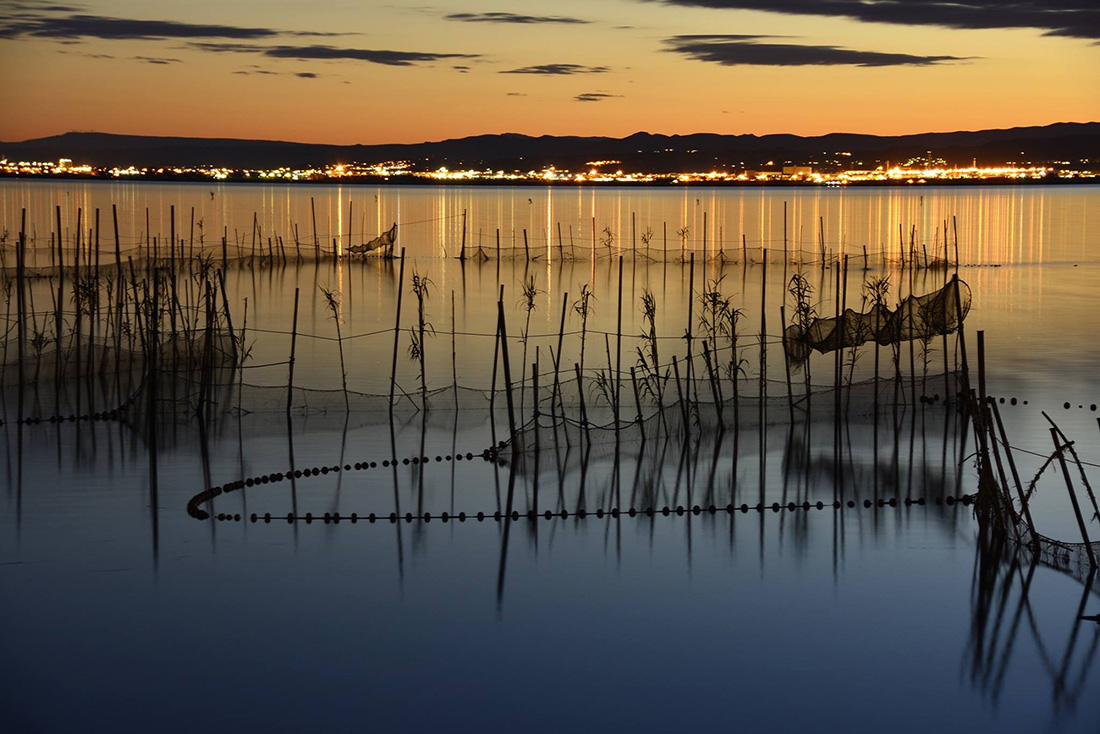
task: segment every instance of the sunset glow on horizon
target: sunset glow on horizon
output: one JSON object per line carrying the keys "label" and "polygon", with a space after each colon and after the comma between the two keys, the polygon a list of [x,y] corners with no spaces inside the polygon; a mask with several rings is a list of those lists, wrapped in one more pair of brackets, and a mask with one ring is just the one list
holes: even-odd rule
{"label": "sunset glow on horizon", "polygon": [[77,130],[143,135],[270,139],[339,144],[405,143],[508,132],[536,135],[626,136],[634,132],[821,135],[836,131],[888,135],[1100,120],[1100,11],[1070,0],[1051,2],[887,3],[732,0],[562,0],[549,8],[516,2],[477,7],[446,0],[425,7],[342,0],[321,5],[288,0],[174,3],[130,0],[88,0],[74,4],[15,0],[0,10],[0,60],[5,70],[4,97],[13,111],[0,122],[0,140],[12,142]]}

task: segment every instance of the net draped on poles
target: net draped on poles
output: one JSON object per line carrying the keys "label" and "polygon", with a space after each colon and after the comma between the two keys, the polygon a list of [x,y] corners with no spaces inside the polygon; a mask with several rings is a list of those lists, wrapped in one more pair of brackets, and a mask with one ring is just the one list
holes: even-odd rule
{"label": "net draped on poles", "polygon": [[348,250],[349,254],[364,255],[379,250],[384,254],[392,256],[395,243],[396,243],[398,225],[395,222],[390,229],[366,243],[349,247]]}
{"label": "net draped on poles", "polygon": [[949,334],[957,330],[969,311],[972,298],[969,286],[958,278],[954,278],[938,291],[919,296],[912,295],[902,300],[896,309],[874,304],[866,313],[847,308],[840,317],[815,318],[808,325],[792,324],[785,328],[785,349],[788,362],[796,367],[804,364],[814,350],[825,353],[847,348],[855,348],[871,341],[883,346],[914,340],[926,340],[935,336]]}

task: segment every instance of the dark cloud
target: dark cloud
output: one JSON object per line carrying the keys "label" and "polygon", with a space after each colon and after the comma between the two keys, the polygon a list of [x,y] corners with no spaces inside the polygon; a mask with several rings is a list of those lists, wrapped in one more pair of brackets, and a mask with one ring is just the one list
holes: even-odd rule
{"label": "dark cloud", "polygon": [[491,12],[471,13],[465,12],[445,15],[444,18],[448,20],[475,23],[539,24],[586,24],[590,21],[573,17],[561,16],[535,16],[518,14],[507,12]]}
{"label": "dark cloud", "polygon": [[613,98],[621,98],[621,95],[599,92],[594,92],[592,93],[585,93],[579,94],[574,97],[574,100],[580,102],[597,102]]}
{"label": "dark cloud", "polygon": [[918,55],[854,50],[829,46],[768,43],[759,40],[773,37],[737,35],[684,35],[665,39],[669,51],[697,60],[729,66],[855,66],[868,67],[927,66],[967,60],[961,57],[937,55]]}
{"label": "dark cloud", "polygon": [[43,38],[61,40],[70,40],[92,38],[110,40],[150,40],[212,38],[223,38],[247,40],[271,39],[286,36],[334,36],[343,34],[290,31],[256,27],[243,27],[214,24],[199,24],[167,20],[148,20],[110,17],[84,13],[73,7],[50,4],[32,4],[24,2],[6,6],[0,13],[0,38]]}
{"label": "dark cloud", "polygon": [[189,42],[188,47],[193,49],[216,53],[262,53],[266,47],[252,44],[221,42]]}
{"label": "dark cloud", "polygon": [[464,65],[455,65],[451,68],[462,73],[468,73],[471,67]]}
{"label": "dark cloud", "polygon": [[610,67],[604,66],[588,66],[566,63],[551,63],[531,66],[497,72],[504,74],[564,75],[604,73],[610,71]]}
{"label": "dark cloud", "polygon": [[82,52],[75,51],[61,50],[57,53],[75,55],[91,59],[113,59],[116,57],[110,54]]}
{"label": "dark cloud", "polygon": [[235,75],[263,75],[268,76],[272,75],[285,76],[292,76],[304,79],[317,79],[323,76],[315,72],[297,72],[283,73],[265,69],[255,68],[247,70],[238,70],[231,73]]}
{"label": "dark cloud", "polygon": [[300,46],[266,46],[244,43],[194,42],[189,44],[191,48],[218,53],[255,53],[272,58],[310,60],[354,60],[392,66],[407,66],[447,59],[466,59],[479,58],[477,54],[417,52],[371,49],[342,48],[322,45]]}
{"label": "dark cloud", "polygon": [[9,0],[6,4],[6,9],[9,13],[14,12],[80,12],[82,9],[78,7],[49,2],[24,1],[16,0]]}
{"label": "dark cloud", "polygon": [[96,38],[110,40],[162,40],[172,38],[216,38],[259,39],[279,37],[283,32],[271,29],[183,23],[171,21],[134,20],[85,15],[71,15],[63,18],[42,17],[11,20],[0,29],[0,38],[16,38],[27,37],[61,39]]}
{"label": "dark cloud", "polygon": [[1095,0],[689,0],[646,0],[669,5],[721,9],[752,10],[787,14],[850,18],[858,21],[970,29],[1036,28],[1048,35],[1100,40],[1100,4]]}
{"label": "dark cloud", "polygon": [[391,66],[408,66],[445,59],[461,59],[478,58],[475,54],[420,52],[368,49],[340,48],[328,46],[314,45],[312,46],[284,46],[264,47],[261,52],[267,57],[318,60],[355,60]]}
{"label": "dark cloud", "polygon": [[520,92],[509,92],[505,95],[511,97],[523,97],[528,96],[524,93]]}
{"label": "dark cloud", "polygon": [[174,58],[147,57],[145,56],[136,56],[131,59],[155,65],[167,65],[175,63],[182,63],[180,59]]}

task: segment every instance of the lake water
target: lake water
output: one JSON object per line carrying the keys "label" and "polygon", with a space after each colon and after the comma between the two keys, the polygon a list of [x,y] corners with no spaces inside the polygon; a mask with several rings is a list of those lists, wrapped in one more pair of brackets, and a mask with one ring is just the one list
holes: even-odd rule
{"label": "lake water", "polygon": [[[955,269],[901,267],[901,259],[956,258],[973,298],[965,329],[972,364],[978,329],[985,333],[988,393],[996,397],[1025,484],[1052,452],[1047,412],[1074,443],[1093,487],[1100,485],[1097,279],[1100,275],[1100,188],[1088,186],[841,189],[392,187],[24,182],[0,180],[0,223],[8,284],[24,208],[32,270],[47,274],[59,210],[66,244],[100,218],[101,268],[114,271],[116,204],[119,251],[140,271],[155,237],[162,248],[173,228],[186,254],[226,260],[225,298],[251,352],[203,423],[181,408],[150,436],[136,420],[19,424],[12,380],[5,376],[0,535],[0,722],[9,731],[315,729],[589,731],[755,730],[784,731],[1097,731],[1100,625],[1076,617],[1100,613],[1100,588],[981,541],[973,507],[953,500],[977,491],[974,440],[946,397],[961,347],[954,336],[898,352],[903,390],[930,399],[872,415],[857,391],[842,431],[826,411],[790,422],[779,310],[791,321],[790,276],[805,273],[818,314],[833,315],[838,297],[859,311],[867,278],[890,276],[890,301],[940,289]],[[623,376],[624,421],[636,412],[628,371],[648,347],[640,298],[652,293],[662,365],[676,354],[687,371],[685,331],[692,330],[694,389],[711,402],[701,343],[700,294],[715,290],[741,311],[736,344],[714,337],[722,362],[740,363],[738,428],[721,431],[703,407],[684,438],[675,406],[659,412],[647,398],[645,429],[557,432],[546,421],[556,357],[565,383],[583,363],[586,406],[596,424],[614,419],[597,386],[598,374]],[[486,462],[481,452],[509,434],[503,375],[493,368],[498,298],[504,305],[519,420],[531,417],[532,364],[541,381],[539,450]],[[1062,475],[1046,471],[1031,502],[1036,528],[1053,539],[1081,540]],[[84,395],[42,389],[25,398],[23,416],[113,408],[108,384]],[[188,502],[202,490],[253,477],[321,466],[351,469],[272,481],[216,497],[204,521],[187,514]],[[317,259],[313,253],[361,244],[396,224],[405,261]],[[409,354],[419,324],[412,276],[427,278],[424,387],[434,395],[423,411],[419,362]],[[53,310],[54,278],[36,278],[27,287],[44,324]],[[853,384],[873,379],[874,348],[864,347],[843,373]],[[832,353],[811,358],[811,383],[828,389],[836,376]],[[292,411],[285,411],[295,289],[299,299]],[[397,407],[387,411],[399,291],[402,307],[396,351]],[[584,287],[593,293],[587,322],[574,309]],[[891,375],[896,365],[883,348],[880,372]],[[578,411],[576,384],[560,405]],[[321,291],[339,300],[336,320]]]}

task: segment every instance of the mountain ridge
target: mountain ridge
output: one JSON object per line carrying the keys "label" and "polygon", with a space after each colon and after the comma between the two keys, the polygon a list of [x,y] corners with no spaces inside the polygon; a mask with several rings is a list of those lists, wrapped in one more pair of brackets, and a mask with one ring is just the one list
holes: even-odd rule
{"label": "mountain ridge", "polygon": [[532,135],[517,133],[484,134],[426,142],[337,145],[276,140],[124,135],[99,132],[73,132],[16,142],[0,142],[0,155],[12,160],[55,160],[63,157],[94,166],[182,167],[206,166],[264,169],[281,167],[302,168],[354,162],[371,164],[394,160],[409,160],[419,171],[441,167],[504,170],[537,170],[552,165],[571,170],[587,168],[589,160],[614,160],[625,171],[668,172],[787,164],[829,167],[843,163],[867,165],[931,155],[953,163],[996,165],[1010,160],[1044,162],[1100,157],[1100,122],[1062,122],[1049,125],[885,136],[837,132],[812,137],[781,133],[761,135],[708,133],[666,134],[639,131],[624,137]]}

